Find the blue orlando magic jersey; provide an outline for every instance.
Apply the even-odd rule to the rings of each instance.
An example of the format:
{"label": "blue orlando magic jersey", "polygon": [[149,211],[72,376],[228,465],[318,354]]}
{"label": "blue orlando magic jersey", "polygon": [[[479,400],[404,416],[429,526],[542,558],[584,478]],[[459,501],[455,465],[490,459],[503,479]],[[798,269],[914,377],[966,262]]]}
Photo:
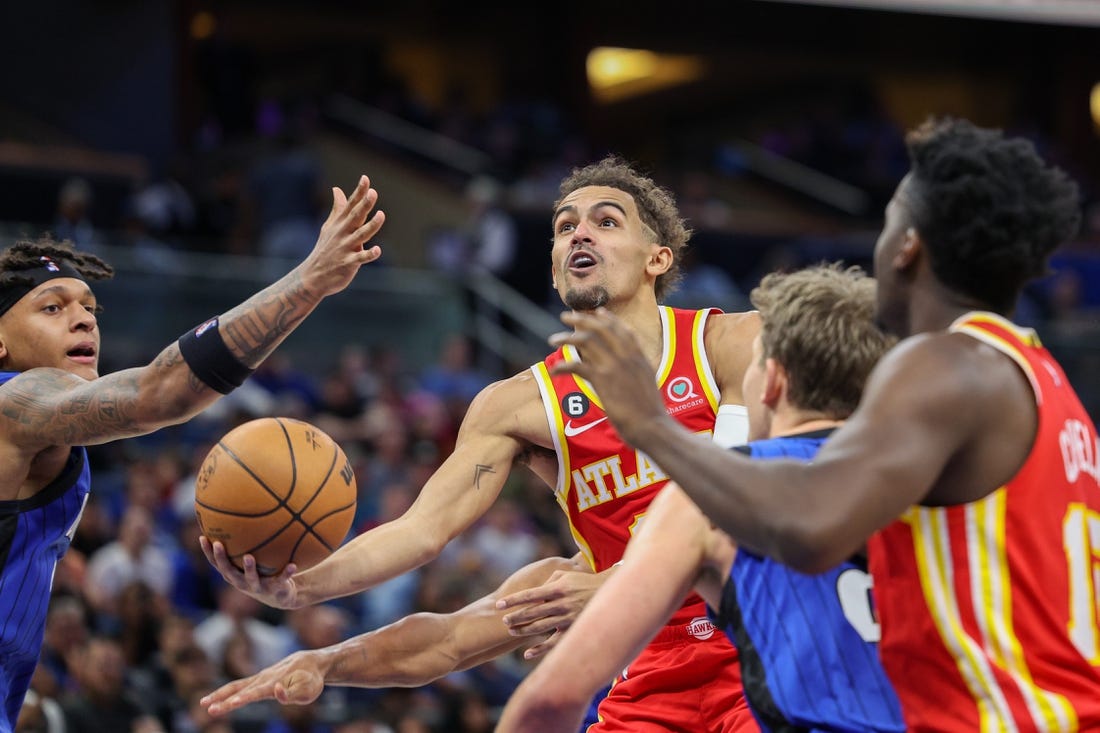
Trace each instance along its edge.
{"label": "blue orlando magic jersey", "polygon": [[[0,718],[0,733],[12,731],[39,657],[54,572],[58,561],[68,548],[83,508],[91,484],[85,449],[74,447],[61,474],[34,496],[24,500],[0,501],[0,693],[3,697],[4,711]],[[0,372],[0,383],[9,381],[16,373]]]}
{"label": "blue orlando magic jersey", "polygon": [[[871,583],[864,559],[854,558],[827,572],[814,575],[802,574],[770,559],[739,549],[723,591],[721,608],[710,616],[738,648],[746,698],[763,731],[845,731],[904,732],[899,702],[879,660],[877,646],[879,632],[871,602]],[[832,430],[824,430],[749,443],[735,449],[757,459],[789,458],[811,461]]]}

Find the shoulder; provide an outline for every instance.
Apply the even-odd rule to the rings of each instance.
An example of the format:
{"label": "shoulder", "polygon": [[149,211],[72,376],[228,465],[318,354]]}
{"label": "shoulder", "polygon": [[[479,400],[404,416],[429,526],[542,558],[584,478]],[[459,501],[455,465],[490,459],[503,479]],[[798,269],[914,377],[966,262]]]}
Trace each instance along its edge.
{"label": "shoulder", "polygon": [[538,430],[541,425],[545,431],[546,420],[543,410],[541,397],[536,379],[530,370],[525,370],[510,377],[491,383],[480,391],[471,402],[463,426],[464,430],[475,429],[479,431],[512,435],[531,440],[531,433]]}
{"label": "shoulder", "polygon": [[[61,401],[71,391],[88,384],[87,380],[60,369],[50,368],[37,368],[19,373],[7,373],[10,377],[0,384],[0,435],[6,436],[13,442],[29,449],[39,449],[43,443],[43,429],[60,417]],[[87,393],[83,392],[80,397],[85,400]]]}
{"label": "shoulder", "polygon": [[967,422],[968,418],[982,418],[982,406],[1000,409],[1005,403],[1028,396],[1019,390],[1023,384],[1019,370],[1010,358],[990,346],[963,334],[944,332],[936,332],[912,336],[900,342],[883,357],[870,375],[865,390],[863,403],[869,408],[879,405],[888,410],[894,410],[903,403],[904,409],[918,415],[936,413],[950,416],[955,423]]}
{"label": "shoulder", "polygon": [[872,374],[872,379],[894,378],[905,375],[920,384],[935,385],[935,389],[970,388],[983,382],[986,376],[982,371],[986,368],[1009,365],[1011,361],[994,348],[964,334],[944,332],[934,332],[911,336],[901,341],[883,356]]}
{"label": "shoulder", "polygon": [[721,313],[710,316],[706,322],[705,337],[708,342],[708,349],[710,340],[722,340],[731,339],[738,342],[746,342],[751,345],[752,341],[760,331],[761,321],[758,311],[750,311],[731,313]]}
{"label": "shoulder", "polygon": [[707,319],[704,336],[704,345],[716,381],[721,391],[723,403],[742,403],[741,386],[744,373],[751,359],[753,341],[760,332],[761,320],[757,310],[737,313],[717,314]]}

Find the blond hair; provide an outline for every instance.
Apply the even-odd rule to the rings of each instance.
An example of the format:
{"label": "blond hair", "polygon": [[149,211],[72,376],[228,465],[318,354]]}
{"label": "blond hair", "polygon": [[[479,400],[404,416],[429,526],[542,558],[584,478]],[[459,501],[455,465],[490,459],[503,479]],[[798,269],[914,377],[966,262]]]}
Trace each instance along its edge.
{"label": "blond hair", "polygon": [[789,400],[796,407],[820,412],[834,419],[845,419],[857,408],[866,379],[879,359],[894,343],[894,339],[879,329],[874,320],[876,282],[857,267],[844,268],[838,263],[819,265],[788,273],[771,273],[749,294],[753,305],[760,312],[763,359],[773,358],[787,371],[789,382]]}

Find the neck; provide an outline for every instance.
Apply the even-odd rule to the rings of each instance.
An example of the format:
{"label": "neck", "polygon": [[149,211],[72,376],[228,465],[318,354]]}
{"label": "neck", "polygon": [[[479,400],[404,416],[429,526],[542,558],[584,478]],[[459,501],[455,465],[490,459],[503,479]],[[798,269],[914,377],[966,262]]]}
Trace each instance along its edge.
{"label": "neck", "polygon": [[947,288],[937,280],[932,280],[925,285],[914,287],[908,306],[908,313],[905,333],[898,335],[905,337],[917,334],[944,330],[959,317],[971,311],[991,311],[990,305]]}
{"label": "neck", "polygon": [[[659,307],[651,294],[648,300],[632,300],[626,303],[609,303],[607,309],[623,322],[635,335],[646,357],[655,368],[660,361],[663,350],[663,331]],[[579,351],[581,358],[584,359],[583,351]]]}
{"label": "neck", "polygon": [[781,411],[774,415],[769,432],[769,437],[779,437],[831,428],[839,426],[844,421],[828,417],[821,413],[814,411],[793,410],[785,413]]}

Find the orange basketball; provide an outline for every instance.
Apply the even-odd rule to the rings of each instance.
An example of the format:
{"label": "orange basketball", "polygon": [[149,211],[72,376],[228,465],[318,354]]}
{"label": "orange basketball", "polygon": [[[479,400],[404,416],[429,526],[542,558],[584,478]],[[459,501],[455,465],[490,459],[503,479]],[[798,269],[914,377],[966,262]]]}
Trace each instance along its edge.
{"label": "orange basketball", "polygon": [[195,507],[201,532],[212,541],[221,541],[234,564],[241,568],[243,554],[254,555],[260,575],[277,575],[292,560],[300,570],[315,565],[337,548],[344,540],[352,524],[356,506],[356,483],[352,467],[342,449],[326,433],[308,423],[279,416],[250,421],[228,432],[206,456],[197,474]]}

